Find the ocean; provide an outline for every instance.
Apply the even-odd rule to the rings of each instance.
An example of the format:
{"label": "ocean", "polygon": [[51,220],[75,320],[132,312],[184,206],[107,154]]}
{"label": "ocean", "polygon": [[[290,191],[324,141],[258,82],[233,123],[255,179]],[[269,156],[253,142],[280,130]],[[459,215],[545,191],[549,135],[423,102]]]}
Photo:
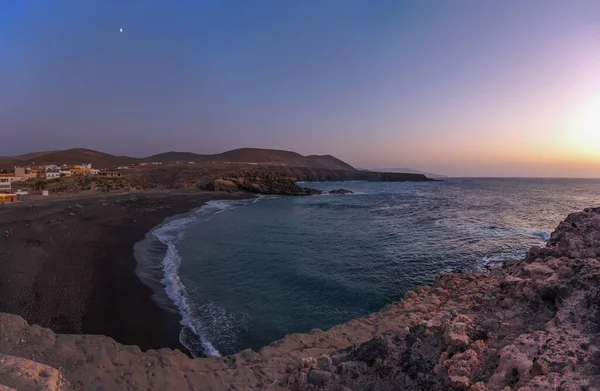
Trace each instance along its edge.
{"label": "ocean", "polygon": [[171,219],[153,230],[135,248],[140,278],[155,290],[154,298],[162,307],[179,312],[182,318],[181,340],[194,356],[227,355],[247,348],[258,349],[290,333],[307,332],[315,328],[324,329],[373,312],[401,298],[408,290],[432,282],[437,274],[455,269],[484,271],[490,262],[522,258],[531,246],[543,246],[557,224],[569,214],[600,203],[600,180],[566,179],[469,179],[428,182],[376,183],[369,182],[307,183],[302,185],[325,190],[348,188],[355,194],[300,197],[266,197],[236,201],[211,201],[199,210]]}

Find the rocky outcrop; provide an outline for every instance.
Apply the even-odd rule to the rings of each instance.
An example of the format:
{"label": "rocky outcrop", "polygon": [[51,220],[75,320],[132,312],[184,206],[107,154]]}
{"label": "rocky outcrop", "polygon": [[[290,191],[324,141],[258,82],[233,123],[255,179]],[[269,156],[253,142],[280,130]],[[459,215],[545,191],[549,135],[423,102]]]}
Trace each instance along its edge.
{"label": "rocky outcrop", "polygon": [[30,360],[18,357],[2,354],[0,354],[0,391],[21,390],[59,391],[64,388],[60,373],[55,368]]}
{"label": "rocky outcrop", "polygon": [[336,190],[331,190],[327,193],[332,194],[352,194],[354,193],[350,190],[346,189],[334,189]]}
{"label": "rocky outcrop", "polygon": [[230,192],[243,191],[259,194],[294,195],[307,195],[322,194],[319,190],[298,186],[294,177],[273,173],[256,171],[258,172],[245,172],[230,174],[210,181],[199,186],[202,190],[217,191],[226,191]]}
{"label": "rocky outcrop", "polygon": [[421,287],[407,293],[404,299],[366,317],[336,326],[326,331],[314,330],[306,334],[292,334],[255,352],[248,350],[223,358],[190,359],[181,352],[165,349],[142,352],[135,346],[122,346],[107,337],[53,334],[50,330],[28,325],[21,317],[5,314],[0,315],[0,353],[37,362],[56,369],[64,390],[131,390],[135,389],[212,390],[458,390],[479,391],[600,390],[600,209],[588,209],[571,215],[559,225],[544,248],[532,248],[524,260],[507,262],[488,273],[470,273],[454,272],[440,275],[432,287]]}

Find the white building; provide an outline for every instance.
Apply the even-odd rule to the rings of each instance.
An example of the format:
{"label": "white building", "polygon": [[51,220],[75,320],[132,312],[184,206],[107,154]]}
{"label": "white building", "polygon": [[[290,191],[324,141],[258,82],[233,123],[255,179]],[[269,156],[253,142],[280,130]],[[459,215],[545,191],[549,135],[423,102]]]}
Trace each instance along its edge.
{"label": "white building", "polygon": [[11,183],[14,182],[19,181],[21,181],[25,178],[19,177],[17,177],[13,175],[5,176],[0,175],[0,178],[6,180]]}
{"label": "white building", "polygon": [[60,172],[46,172],[45,174],[45,178],[48,179],[53,179],[60,178]]}
{"label": "white building", "polygon": [[8,178],[10,177],[0,177],[0,191],[10,191],[11,189],[11,183],[12,181]]}
{"label": "white building", "polygon": [[60,170],[59,174],[62,175],[67,176],[65,177],[70,177],[72,174],[73,173],[69,170],[61,169],[63,170]]}
{"label": "white building", "polygon": [[93,175],[98,175],[100,170],[98,169],[91,169],[90,174]]}
{"label": "white building", "polygon": [[84,169],[92,169],[92,164],[88,163],[84,164],[81,164],[81,168]]}

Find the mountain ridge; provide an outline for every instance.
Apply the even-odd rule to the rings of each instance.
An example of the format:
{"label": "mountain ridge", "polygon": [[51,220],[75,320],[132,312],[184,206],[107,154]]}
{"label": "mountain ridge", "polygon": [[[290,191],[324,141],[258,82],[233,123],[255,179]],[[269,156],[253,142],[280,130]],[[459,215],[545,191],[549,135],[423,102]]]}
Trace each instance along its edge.
{"label": "mountain ridge", "polygon": [[48,164],[62,164],[91,163],[94,167],[109,168],[125,164],[157,162],[165,163],[186,162],[250,163],[318,168],[339,170],[356,171],[351,165],[331,155],[312,155],[304,156],[296,152],[283,150],[252,148],[242,148],[230,150],[216,154],[199,154],[192,152],[171,151],[140,158],[125,156],[119,156],[84,148],[75,148],[63,150],[43,151],[13,156],[0,156],[0,165],[7,169],[15,165]]}
{"label": "mountain ridge", "polygon": [[333,169],[340,169],[352,171],[356,170],[353,166],[331,155],[312,155],[304,156],[296,152],[283,150],[252,148],[239,148],[216,154],[198,154],[190,152],[182,152],[172,151],[154,155],[141,159],[145,162],[152,162],[173,163],[178,161],[185,162],[223,162],[246,163],[275,164],[281,164],[291,166],[322,168]]}
{"label": "mountain ridge", "polygon": [[6,168],[10,168],[15,165],[50,164],[72,164],[91,163],[92,166],[104,168],[112,167],[124,164],[129,164],[140,160],[139,159],[123,156],[118,156],[84,148],[73,148],[65,150],[58,150],[43,152],[36,152],[9,157],[0,157],[0,164]]}

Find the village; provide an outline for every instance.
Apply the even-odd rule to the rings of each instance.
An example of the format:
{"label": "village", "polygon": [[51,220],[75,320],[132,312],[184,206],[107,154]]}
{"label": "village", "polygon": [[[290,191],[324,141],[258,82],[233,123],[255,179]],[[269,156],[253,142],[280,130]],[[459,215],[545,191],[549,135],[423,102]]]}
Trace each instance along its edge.
{"label": "village", "polygon": [[93,168],[91,164],[87,163],[70,165],[58,165],[50,164],[25,166],[23,167],[15,166],[12,172],[0,172],[0,204],[14,203],[19,202],[27,196],[39,196],[46,197],[50,195],[49,184],[59,182],[64,178],[69,178],[74,177],[78,179],[77,183],[83,183],[89,185],[89,189],[83,188],[86,190],[103,192],[107,188],[100,186],[93,186],[97,181],[90,180],[84,181],[88,178],[98,178],[99,181],[103,178],[118,178],[122,177],[122,170],[129,168],[127,167],[118,167],[117,170],[106,170]]}
{"label": "village", "polygon": [[[77,193],[95,193],[142,190],[148,186],[153,187],[157,183],[150,183],[131,173],[147,172],[158,166],[164,166],[172,168],[176,166],[186,166],[207,167],[211,170],[216,170],[229,166],[283,166],[287,165],[280,162],[265,162],[225,161],[211,160],[202,162],[178,160],[173,162],[151,161],[146,162],[140,161],[118,166],[110,163],[104,168],[94,168],[91,163],[71,164],[26,164],[16,165],[11,169],[0,169],[0,205],[19,203],[23,201]],[[203,175],[205,170],[198,174]]]}

